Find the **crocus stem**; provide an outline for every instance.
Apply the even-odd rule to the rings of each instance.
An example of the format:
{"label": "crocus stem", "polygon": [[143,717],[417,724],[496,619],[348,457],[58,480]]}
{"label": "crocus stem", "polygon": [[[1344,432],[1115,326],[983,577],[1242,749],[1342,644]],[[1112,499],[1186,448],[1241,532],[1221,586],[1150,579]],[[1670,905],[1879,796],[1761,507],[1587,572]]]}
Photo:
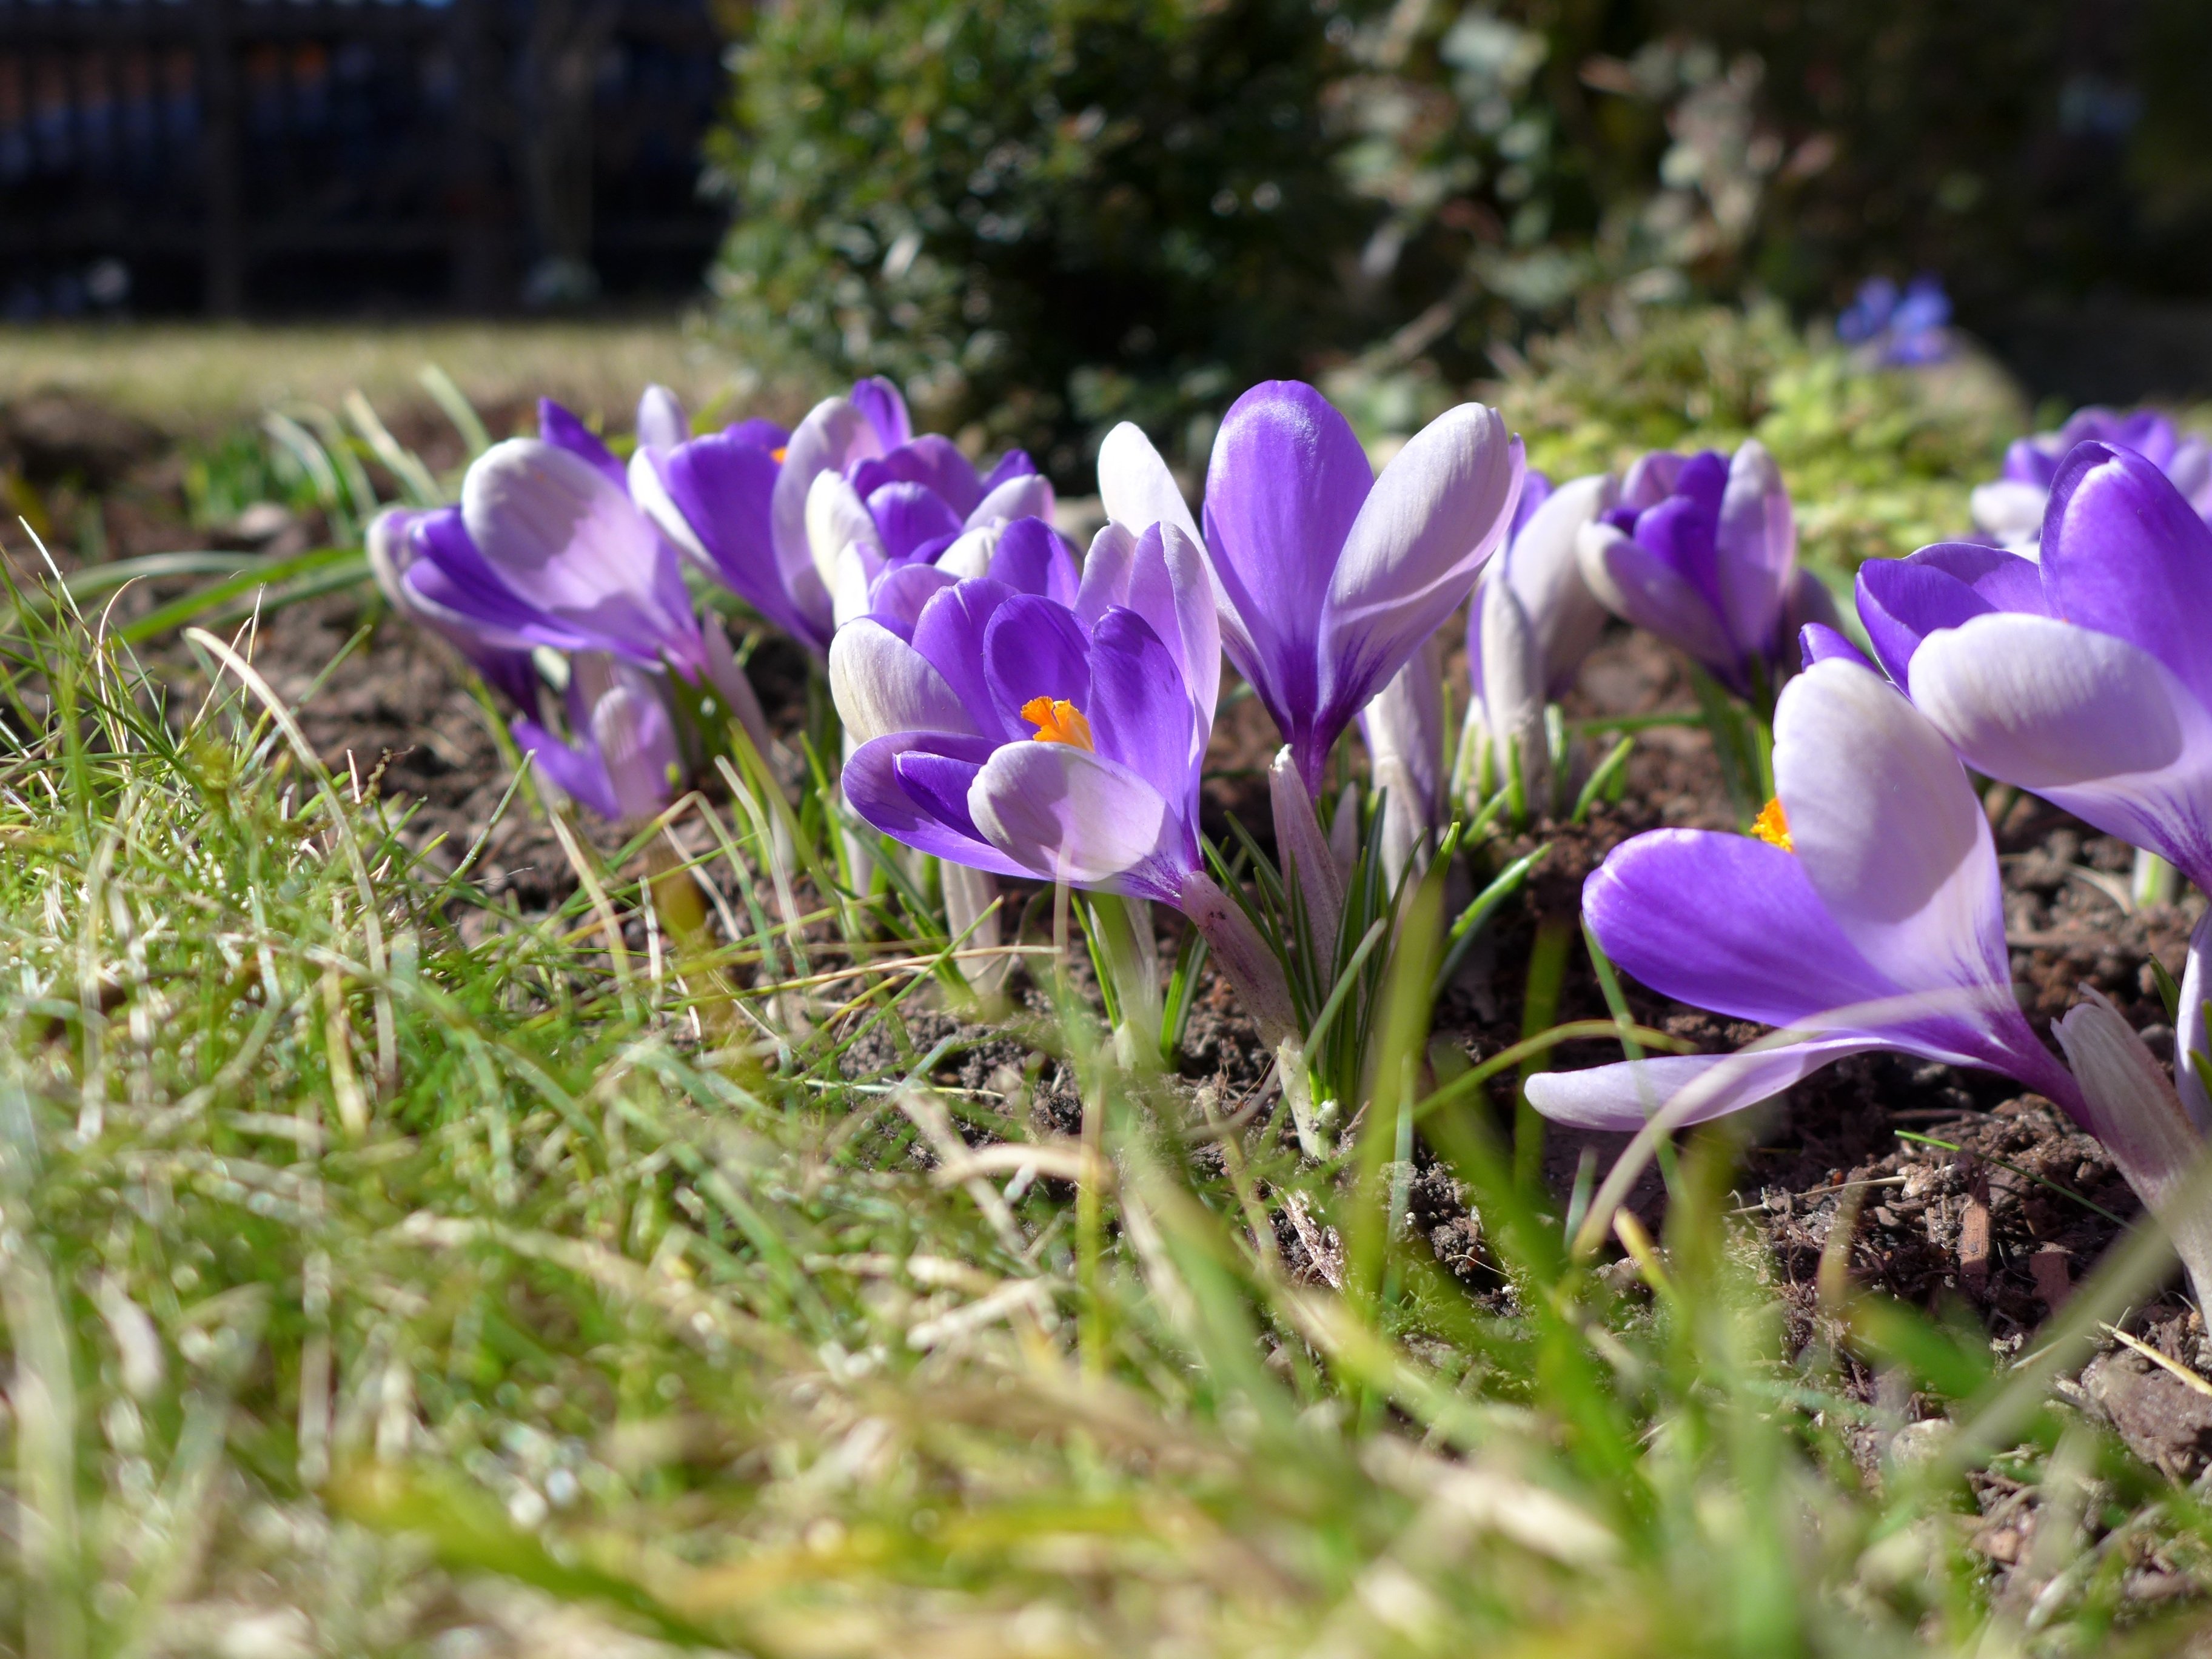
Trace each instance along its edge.
{"label": "crocus stem", "polygon": [[1136,1065],[1158,1054],[1161,1002],[1156,951],[1150,936],[1150,907],[1143,902],[1099,892],[1091,896],[1091,908],[1105,969],[1112,981],[1121,1022],[1116,1032],[1116,1049],[1124,1065]]}
{"label": "crocus stem", "polygon": [[1211,956],[1258,1027],[1261,1042],[1270,1049],[1298,1036],[1295,1009],[1282,963],[1237,903],[1202,872],[1193,871],[1184,880],[1176,898],[1178,908],[1206,939]]}
{"label": "crocus stem", "polygon": [[[1540,922],[1530,957],[1525,991],[1522,1034],[1524,1038],[1536,1036],[1555,1024],[1562,986],[1576,925],[1572,919],[1549,917]],[[1521,1066],[1516,1106],[1514,1137],[1514,1175],[1517,1186],[1532,1190],[1540,1180],[1545,1121],[1527,1097],[1526,1081],[1549,1064],[1546,1056],[1534,1056]]]}
{"label": "crocus stem", "polygon": [[[946,860],[940,865],[942,890],[950,938],[965,939],[963,949],[996,949],[1002,942],[1001,917],[992,908],[1000,896],[995,876]],[[963,978],[979,996],[988,1000],[999,997],[1012,958],[1000,957],[967,960],[959,965]]]}
{"label": "crocus stem", "polygon": [[2179,895],[2179,882],[2175,868],[2158,854],[2139,848],[2136,853],[2130,886],[2132,901],[2137,908],[2174,902]]}

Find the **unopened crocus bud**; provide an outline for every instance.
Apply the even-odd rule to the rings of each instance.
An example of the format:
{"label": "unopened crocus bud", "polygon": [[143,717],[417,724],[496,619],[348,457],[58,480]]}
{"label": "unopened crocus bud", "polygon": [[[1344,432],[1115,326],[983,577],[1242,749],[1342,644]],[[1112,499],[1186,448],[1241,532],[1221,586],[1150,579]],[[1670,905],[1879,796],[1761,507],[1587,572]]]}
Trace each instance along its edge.
{"label": "unopened crocus bud", "polygon": [[1270,769],[1269,783],[1279,858],[1285,883],[1302,896],[1313,943],[1324,959],[1333,961],[1345,901],[1336,864],[1290,744],[1279,750]]}
{"label": "unopened crocus bud", "polygon": [[1549,749],[1545,726],[1545,664],[1528,615],[1510,583],[1492,579],[1479,590],[1482,685],[1483,738],[1492,761],[1493,787],[1510,787],[1517,816],[1540,816],[1549,809],[1553,789]]}
{"label": "unopened crocus bud", "polygon": [[617,685],[600,698],[592,711],[590,724],[623,822],[637,823],[653,817],[672,800],[683,775],[672,721],[662,699],[646,688],[627,684]]}
{"label": "unopened crocus bud", "polygon": [[1361,726],[1370,752],[1373,787],[1382,797],[1382,859],[1389,881],[1395,886],[1411,863],[1432,844],[1448,806],[1441,635],[1432,635],[1361,714]]}
{"label": "unopened crocus bud", "polygon": [[[2136,1192],[2166,1231],[2182,1260],[2200,1305],[2212,1305],[2212,1203],[2205,1200],[2201,1176],[2207,1145],[2203,1125],[2193,1119],[2167,1074],[2131,1027],[2105,997],[2084,987],[2084,1000],[2052,1027],[2081,1087],[2091,1128]],[[2179,1062],[2185,1070],[2190,1064],[2185,1049]]]}
{"label": "unopened crocus bud", "polygon": [[673,447],[687,441],[690,435],[689,418],[678,397],[666,386],[654,383],[648,386],[640,398],[635,421],[635,440],[640,447]]}

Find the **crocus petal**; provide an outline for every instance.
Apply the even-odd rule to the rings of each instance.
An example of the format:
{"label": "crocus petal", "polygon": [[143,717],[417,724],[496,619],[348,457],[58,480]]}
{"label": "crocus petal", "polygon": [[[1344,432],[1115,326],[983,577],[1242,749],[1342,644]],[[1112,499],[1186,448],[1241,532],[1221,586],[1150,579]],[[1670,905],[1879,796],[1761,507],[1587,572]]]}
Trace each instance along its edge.
{"label": "crocus petal", "polygon": [[1777,788],[1798,859],[1834,922],[1873,968],[1905,991],[2009,985],[1996,856],[1985,814],[1949,743],[1909,702],[1873,672],[1841,660],[1815,664],[1785,687],[1777,708],[1773,763]]}
{"label": "crocus petal", "polygon": [[920,797],[929,790],[911,791],[900,781],[897,763],[902,756],[940,757],[981,768],[994,747],[988,739],[956,738],[936,732],[911,732],[884,735],[860,746],[846,760],[839,783],[848,805],[870,826],[919,851],[999,876],[1025,877],[1035,872],[972,833],[972,822],[963,810],[956,822],[969,826],[964,831],[922,805]]}
{"label": "crocus petal", "polygon": [[960,520],[940,496],[922,484],[896,481],[877,489],[866,496],[866,504],[887,558],[896,562],[910,557],[920,545],[933,539],[957,538],[961,527]]}
{"label": "crocus petal", "polygon": [[1520,446],[1493,409],[1469,403],[1446,412],[1415,435],[1384,468],[1352,525],[1330,585],[1321,640],[1323,724],[1348,720],[1466,599],[1481,567],[1503,541],[1526,468]]}
{"label": "crocus petal", "polygon": [[1583,914],[1608,956],[1622,969],[1661,994],[1735,1018],[1786,1027],[1801,1026],[1827,1012],[1893,997],[1898,987],[1861,956],[1826,910],[1799,859],[1778,848],[1746,836],[1691,830],[1662,830],[1641,834],[1615,849],[1583,884]]}
{"label": "crocus petal", "polygon": [[1176,811],[1152,784],[1125,767],[1066,744],[1016,743],[1000,747],[983,766],[971,788],[969,805],[975,823],[990,842],[1036,878],[1173,902],[1195,861],[1195,852]]}
{"label": "crocus petal", "polygon": [[2212,1103],[2191,1056],[2201,1054],[2212,1060],[2212,1033],[2207,1033],[2206,999],[2212,996],[2212,975],[2207,975],[2207,958],[2212,955],[2212,911],[2197,922],[2189,942],[2180,987],[2177,1022],[2175,1078],[2179,1097],[2199,1133],[2212,1133]]}
{"label": "crocus petal", "polygon": [[568,745],[538,721],[519,717],[510,726],[518,745],[546,779],[563,794],[582,805],[599,817],[612,823],[621,817],[621,805],[596,749]]}
{"label": "crocus petal", "polygon": [[1008,723],[991,691],[986,665],[988,627],[999,607],[1013,596],[1011,589],[987,579],[963,580],[933,597],[924,606],[915,623],[911,641],[916,650],[934,666],[961,702],[975,729],[999,741],[1028,738],[1030,729],[1026,722]]}
{"label": "crocus petal", "polygon": [[1584,580],[1577,549],[1583,526],[1617,503],[1618,485],[1609,474],[1574,478],[1552,490],[1533,511],[1515,515],[1521,522],[1501,558],[1504,574],[1530,622],[1551,693],[1561,693],[1571,684],[1580,665],[1601,636],[1610,615]]}
{"label": "crocus petal", "polygon": [[1835,628],[1817,623],[1803,625],[1798,634],[1802,666],[1808,668],[1817,662],[1832,659],[1844,660],[1870,671],[1874,665],[1850,639]]}
{"label": "crocus petal", "polygon": [[921,652],[872,618],[864,617],[840,629],[830,644],[829,673],[833,698],[847,732],[862,743],[894,732],[921,730],[975,735],[978,728],[957,694]]}
{"label": "crocus petal", "polygon": [[1018,592],[1048,598],[1059,604],[1073,605],[1079,596],[1079,579],[1072,547],[1050,525],[1040,518],[1019,518],[1006,525],[990,559],[989,577]]}
{"label": "crocus petal", "polygon": [[1968,544],[1945,544],[1924,549],[1901,561],[1870,560],[1860,568],[1856,584],[1858,611],[1883,667],[1899,685],[1910,689],[1910,660],[1923,640],[1937,629],[1958,627],[1972,617],[1997,611],[2047,613],[2040,568],[2032,561],[2008,551]]}
{"label": "crocus petal", "polygon": [[957,584],[953,574],[931,565],[914,564],[887,570],[875,581],[870,596],[871,617],[902,637],[911,640],[915,627],[928,602],[939,593]]}
{"label": "crocus petal", "polygon": [[835,472],[817,473],[807,494],[805,517],[805,535],[814,568],[826,587],[834,590],[839,556],[848,546],[860,545],[880,561],[886,555],[882,538],[866,505],[848,481]]}
{"label": "crocus petal", "polygon": [[1747,657],[1771,653],[1777,637],[1786,576],[1794,563],[1796,538],[1791,504],[1778,469],[1767,451],[1756,440],[1746,440],[1731,459],[1717,520],[1716,580],[1724,618],[1738,653]]}
{"label": "crocus petal", "polygon": [[1694,1088],[1701,1103],[1674,1121],[1682,1127],[1709,1121],[1773,1097],[1814,1072],[1844,1057],[1886,1046],[1878,1041],[1859,1036],[1838,1036],[1725,1055],[1662,1056],[1569,1072],[1545,1072],[1531,1077],[1525,1085],[1528,1101],[1548,1119],[1594,1131],[1629,1132],[1640,1128],[1662,1105]]}
{"label": "crocus petal", "polygon": [[1386,872],[1394,884],[1434,830],[1440,828],[1444,801],[1444,721],[1442,635],[1432,635],[1363,711],[1360,724],[1370,754],[1374,786],[1382,794],[1384,823],[1382,848]]}
{"label": "crocus petal", "polygon": [[2014,550],[2033,550],[2041,528],[2049,495],[2047,483],[2007,478],[1976,486],[1970,494],[1970,514],[1977,527],[1995,538],[2000,547]]}
{"label": "crocus petal", "polygon": [[640,507],[679,550],[714,575],[770,622],[817,651],[826,647],[830,617],[827,593],[811,567],[802,592],[788,592],[775,550],[770,511],[780,469],[768,452],[724,434],[663,450],[641,447],[633,454],[629,473],[630,492]]}
{"label": "crocus petal", "polygon": [[1205,550],[1224,606],[1220,617],[1224,647],[1294,746],[1311,750],[1320,689],[1316,644],[1333,577],[1346,540],[1373,484],[1371,469],[1350,424],[1315,388],[1294,380],[1255,386],[1231,406],[1216,438],[1210,461],[1205,501]]}
{"label": "crocus petal", "polygon": [[407,543],[413,556],[404,564],[395,563],[404,606],[473,655],[479,647],[526,652],[541,646],[564,652],[593,648],[599,642],[594,631],[562,621],[519,597],[489,564],[469,536],[458,508],[442,508],[421,515],[407,525]]}
{"label": "crocus petal", "polygon": [[967,516],[963,527],[972,529],[1026,518],[1034,518],[1050,522],[1056,501],[1049,482],[1040,475],[1026,474],[1009,478],[988,493]]}
{"label": "crocus petal", "polygon": [[572,454],[617,484],[624,483],[623,467],[602,441],[576,415],[552,399],[540,398],[538,404],[540,438],[544,442]]}
{"label": "crocus petal", "polygon": [[1130,768],[1171,802],[1187,802],[1188,811],[1195,811],[1199,773],[1194,763],[1191,706],[1169,651],[1143,617],[1120,606],[1109,611],[1092,632],[1090,657],[1091,703],[1087,709],[1100,755]]}
{"label": "crocus petal", "polygon": [[1155,523],[1172,524],[1195,545],[1203,544],[1197,524],[1170,471],[1140,428],[1125,421],[1110,430],[1100,447],[1097,465],[1101,503],[1109,520],[1138,536]]}
{"label": "crocus petal", "polygon": [[855,382],[851,393],[852,403],[866,419],[882,448],[887,451],[909,441],[913,436],[910,419],[905,401],[897,386],[885,377],[874,376]]}
{"label": "crocus petal", "polygon": [[637,445],[641,448],[652,447],[672,448],[685,442],[690,436],[689,418],[679,398],[665,386],[652,384],[641,393],[637,410],[635,429]]}
{"label": "crocus petal", "polygon": [[936,567],[963,580],[987,576],[1006,526],[994,525],[964,532],[933,561]]}
{"label": "crocus petal", "polygon": [[[2169,1226],[2177,1219],[2167,1208],[2187,1186],[2206,1150],[2205,1133],[2185,1108],[2171,1078],[2110,1001],[2092,988],[2083,987],[2083,1000],[2054,1024],[2053,1031],[2081,1084],[2087,1123],[2137,1194]],[[2192,1218],[2201,1231],[2209,1218]]]}
{"label": "crocus petal", "polygon": [[1493,580],[1483,582],[1476,600],[1480,704],[1492,762],[1501,787],[1517,775],[1526,811],[1540,816],[1549,808],[1553,780],[1545,718],[1546,668],[1526,610],[1510,582]]}
{"label": "crocus petal", "polygon": [[2041,617],[1995,613],[1929,636],[1913,659],[1914,700],[1974,769],[2034,792],[2106,832],[2159,852],[2202,886],[2212,880],[2212,721],[2201,702],[2154,657],[2124,640]]}
{"label": "crocus petal", "polygon": [[867,420],[848,398],[830,398],[817,404],[791,434],[773,494],[771,523],[775,553],[787,588],[797,592],[804,572],[814,574],[826,592],[828,583],[817,568],[807,532],[807,507],[814,480],[825,471],[842,471],[851,463],[881,454],[885,447]]}
{"label": "crocus petal", "polygon": [[2212,532],[2153,463],[2132,451],[2086,443],[2069,453],[2054,479],[2041,544],[2044,578],[2054,612],[2079,625],[2126,639],[2158,658],[2202,700],[2212,701]]}
{"label": "crocus petal", "polygon": [[1079,619],[1091,626],[1114,605],[1124,605],[1142,617],[1169,650],[1188,695],[1194,717],[1193,740],[1202,753],[1218,697],[1220,652],[1218,623],[1202,556],[1194,541],[1171,525],[1155,523],[1138,537],[1124,524],[1110,521],[1097,535],[1085,564],[1075,610]]}
{"label": "crocus petal", "polygon": [[1587,584],[1615,615],[1668,641],[1732,683],[1741,678],[1733,646],[1712,606],[1698,589],[1650,550],[1612,525],[1599,521],[1585,526],[1577,541],[1582,568]]}
{"label": "crocus petal", "polygon": [[651,690],[621,684],[599,699],[592,712],[591,729],[623,820],[633,823],[653,817],[672,800],[680,770],[674,733],[666,707]]}
{"label": "crocus petal", "polygon": [[471,465],[463,482],[462,517],[470,538],[507,586],[530,604],[600,636],[605,647],[649,664],[665,654],[687,663],[696,659],[698,641],[696,621],[680,596],[673,606],[666,577],[672,574],[675,555],[631,501],[624,487],[567,451],[539,441],[516,439],[498,444]]}
{"label": "crocus petal", "polygon": [[721,434],[733,441],[746,443],[771,453],[785,449],[791,441],[791,431],[776,422],[760,417],[749,417],[726,427]]}
{"label": "crocus petal", "polygon": [[1037,697],[1068,702],[1087,714],[1091,700],[1089,643],[1072,611],[1034,594],[1015,594],[997,608],[984,635],[984,666],[994,703],[1006,730],[1026,735],[1031,728],[1020,711]]}

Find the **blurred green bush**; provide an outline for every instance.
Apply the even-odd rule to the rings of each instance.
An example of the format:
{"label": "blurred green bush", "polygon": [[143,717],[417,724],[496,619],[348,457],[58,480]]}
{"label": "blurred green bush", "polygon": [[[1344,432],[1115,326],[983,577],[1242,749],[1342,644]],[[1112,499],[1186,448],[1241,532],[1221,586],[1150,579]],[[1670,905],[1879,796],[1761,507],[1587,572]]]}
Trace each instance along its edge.
{"label": "blurred green bush", "polygon": [[763,366],[813,370],[824,382],[881,371],[901,380],[932,422],[1027,446],[1064,481],[1081,477],[1084,435],[1123,416],[1168,433],[1255,379],[1297,371],[1317,352],[1356,343],[1355,303],[1340,268],[1375,218],[1336,165],[1344,141],[1324,117],[1325,92],[1345,70],[1349,21],[1301,0],[986,0],[951,8],[933,0],[810,0],[764,9],[737,58],[734,120],[710,149],[715,176],[741,210],[714,278],[725,331]]}

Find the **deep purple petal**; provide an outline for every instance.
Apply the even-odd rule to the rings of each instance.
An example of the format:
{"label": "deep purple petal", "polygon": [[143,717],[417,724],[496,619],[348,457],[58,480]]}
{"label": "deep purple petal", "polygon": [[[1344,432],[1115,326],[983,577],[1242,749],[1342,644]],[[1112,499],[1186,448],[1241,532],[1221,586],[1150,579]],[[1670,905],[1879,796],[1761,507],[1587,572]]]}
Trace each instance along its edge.
{"label": "deep purple petal", "polygon": [[1790,1028],[1831,1011],[1892,996],[1898,988],[1853,948],[1819,897],[1797,857],[1747,836],[1688,830],[1659,830],[1638,836],[1615,849],[1584,884],[1583,914],[1606,951],[1620,967],[1663,995],[1734,1018]]}
{"label": "deep purple petal", "polygon": [[790,441],[790,430],[775,421],[761,417],[750,417],[728,426],[720,435],[733,441],[748,444],[774,453],[785,448]]}
{"label": "deep purple petal", "polygon": [[857,463],[849,474],[856,489],[866,497],[888,483],[901,482],[920,484],[942,497],[958,520],[964,520],[986,493],[973,467],[951,441],[937,434],[924,434],[878,457]]}
{"label": "deep purple petal", "polygon": [[595,636],[528,603],[509,588],[485,560],[466,532],[459,508],[442,508],[422,515],[409,526],[409,543],[416,557],[398,578],[411,601],[410,608],[434,617],[459,645],[473,654],[475,646],[522,651],[541,645],[557,650],[592,649]]}
{"label": "deep purple petal", "polygon": [[909,482],[894,482],[882,486],[866,496],[867,509],[877,527],[886,557],[896,563],[913,556],[919,545],[935,539],[942,547],[960,532],[961,522],[942,497],[925,486]]}
{"label": "deep purple petal", "polygon": [[2054,479],[2041,542],[2043,574],[2054,613],[2072,623],[2129,640],[2154,655],[2203,700],[2212,697],[2212,531],[2153,463],[2128,450],[2091,442],[2070,451]]}
{"label": "deep purple petal", "polygon": [[612,783],[595,747],[587,744],[571,746],[532,719],[520,718],[512,722],[512,731],[519,746],[544,775],[564,793],[609,823],[621,817],[621,807]]}
{"label": "deep purple petal", "polygon": [[[1032,872],[981,839],[926,807],[898,776],[897,762],[905,754],[927,754],[980,767],[996,746],[988,740],[952,737],[942,733],[912,732],[885,735],[865,744],[846,759],[840,782],[848,805],[872,827],[917,850],[973,868],[1004,876],[1029,876]],[[970,823],[964,802],[957,823],[965,826]]]}
{"label": "deep purple petal", "polygon": [[1073,549],[1058,532],[1039,518],[1022,518],[1006,526],[988,566],[990,578],[1014,591],[1044,597],[1072,608],[1079,596],[1080,580]]}
{"label": "deep purple petal", "polygon": [[1016,478],[1036,474],[1038,470],[1026,452],[1016,447],[1006,452],[981,481],[981,494],[987,495],[1006,483]]}
{"label": "deep purple petal", "polygon": [[1899,685],[1908,687],[1911,659],[1928,633],[1960,625],[1972,617],[2001,610],[2042,613],[2046,609],[2040,571],[2033,562],[2002,550],[1966,544],[1946,544],[1925,549],[1902,561],[1871,560],[1861,566],[1857,579],[1858,611],[1881,665]]}
{"label": "deep purple petal", "polygon": [[1187,803],[1186,811],[1195,812],[1198,775],[1192,761],[1192,707],[1171,654],[1151,626],[1133,611],[1118,607],[1108,611],[1091,634],[1091,703],[1087,708],[1098,753],[1127,766],[1150,782],[1170,803]]}
{"label": "deep purple petal", "polygon": [[922,608],[913,631],[913,647],[936,668],[966,708],[977,730],[1000,741],[1028,737],[1030,728],[1026,723],[1007,721],[992,692],[987,669],[986,641],[992,618],[1013,593],[1001,584],[984,578],[962,581],[933,597]]}
{"label": "deep purple petal", "polygon": [[1297,381],[1272,381],[1252,387],[1229,410],[1212,447],[1204,504],[1206,552],[1228,609],[1222,617],[1224,645],[1293,745],[1310,740],[1320,693],[1316,644],[1329,586],[1345,542],[1374,483],[1371,468],[1349,423],[1315,388]]}
{"label": "deep purple petal", "polygon": [[[695,560],[702,553],[714,574],[769,622],[817,650],[826,648],[828,617],[805,613],[786,588],[774,546],[771,508],[779,466],[766,450],[725,434],[698,440],[632,461],[632,494]],[[656,481],[678,522],[669,524],[652,497]]]}
{"label": "deep purple petal", "polygon": [[1808,623],[1799,632],[1799,641],[1802,666],[1808,669],[1820,660],[1844,659],[1870,669],[1873,665],[1850,640],[1833,627],[1820,623]]}
{"label": "deep purple petal", "polygon": [[[1762,445],[1747,439],[1729,461],[1717,525],[1713,580],[1721,612],[1739,653],[1771,661],[1781,634],[1781,614],[1790,599],[1796,542],[1793,509],[1778,466]],[[1800,621],[1827,620],[1807,616]]]}
{"label": "deep purple petal", "polygon": [[577,456],[618,485],[627,487],[623,466],[603,442],[576,415],[550,398],[541,398],[538,404],[541,440]]}
{"label": "deep purple petal", "polygon": [[1069,702],[1087,714],[1091,699],[1089,641],[1079,623],[1066,607],[1039,597],[1017,592],[998,606],[986,630],[984,657],[987,681],[1005,729],[1026,735],[1032,727],[1021,716],[1022,707],[1038,696]]}
{"label": "deep purple petal", "polygon": [[932,598],[957,584],[957,577],[926,563],[912,563],[887,571],[876,581],[870,593],[871,617],[903,639],[911,640],[921,615]]}
{"label": "deep purple petal", "polygon": [[908,412],[903,398],[896,385],[883,376],[874,376],[856,382],[851,392],[851,400],[871,426],[882,448],[887,451],[911,441],[913,434]]}
{"label": "deep purple petal", "polygon": [[983,838],[973,822],[968,802],[969,791],[982,763],[971,757],[957,757],[916,749],[897,756],[892,769],[900,785],[915,805],[967,839],[981,842]]}

